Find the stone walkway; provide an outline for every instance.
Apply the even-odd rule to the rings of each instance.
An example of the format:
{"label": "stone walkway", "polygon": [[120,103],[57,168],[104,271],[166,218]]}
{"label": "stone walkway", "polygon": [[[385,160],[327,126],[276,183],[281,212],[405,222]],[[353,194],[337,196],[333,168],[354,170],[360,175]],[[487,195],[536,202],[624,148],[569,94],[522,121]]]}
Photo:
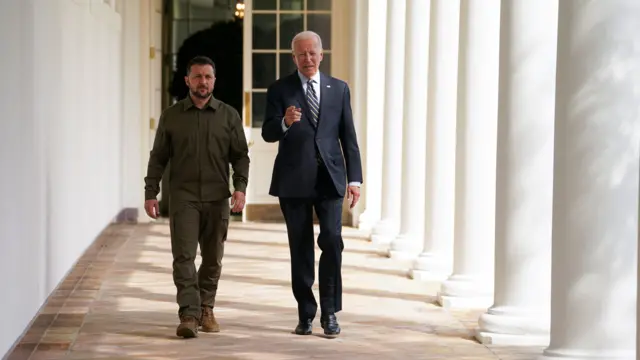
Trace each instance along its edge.
{"label": "stone walkway", "polygon": [[[471,334],[479,311],[451,313],[434,304],[438,284],[409,280],[406,275],[409,264],[382,257],[355,229],[345,229],[345,249],[343,263],[344,311],[338,314],[343,333],[338,339],[328,339],[321,336],[295,336],[290,333],[297,322],[296,309],[289,283],[289,257],[284,226],[276,224],[252,224],[232,223],[226,247],[223,272],[217,299],[216,314],[223,331],[217,334],[201,333],[199,338],[187,340],[175,338],[176,317],[175,291],[171,276],[171,257],[168,225],[164,223],[133,225],[112,225],[89,249],[69,276],[49,300],[30,328],[7,359],[272,359],[496,359],[513,360],[534,359],[543,348],[485,346],[474,341]],[[314,332],[322,333],[316,317]]]}

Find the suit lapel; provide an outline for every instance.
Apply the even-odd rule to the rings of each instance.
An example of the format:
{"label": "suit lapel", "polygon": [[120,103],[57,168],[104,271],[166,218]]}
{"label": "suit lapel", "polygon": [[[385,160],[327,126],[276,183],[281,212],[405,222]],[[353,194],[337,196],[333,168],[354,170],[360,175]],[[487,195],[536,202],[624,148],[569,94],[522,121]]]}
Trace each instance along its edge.
{"label": "suit lapel", "polygon": [[326,118],[323,118],[323,116],[326,112],[325,110],[330,101],[330,96],[332,95],[331,91],[330,82],[330,78],[326,76],[322,73],[320,73],[320,103],[319,116],[318,127],[322,126],[322,123],[326,121]]}

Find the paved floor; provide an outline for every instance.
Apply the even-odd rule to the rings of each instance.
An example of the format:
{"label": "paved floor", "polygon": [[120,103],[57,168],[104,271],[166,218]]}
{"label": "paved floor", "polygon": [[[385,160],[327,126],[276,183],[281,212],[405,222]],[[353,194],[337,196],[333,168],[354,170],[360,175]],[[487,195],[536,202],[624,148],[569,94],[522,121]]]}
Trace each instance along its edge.
{"label": "paved floor", "polygon": [[[289,287],[289,260],[286,236],[281,225],[231,223],[215,314],[223,327],[219,334],[201,334],[198,339],[183,340],[175,337],[176,315],[175,292],[171,277],[171,257],[167,223],[138,225],[113,225],[95,242],[61,286],[53,295],[8,359],[273,359],[500,359],[509,360],[534,359],[543,349],[524,347],[486,347],[473,340],[471,334],[478,315],[477,311],[453,314],[433,304],[438,284],[414,281],[405,277],[408,264],[378,256],[374,248],[353,229],[345,229],[345,250],[343,263],[344,311],[338,315],[344,333],[337,339],[327,339],[320,336],[295,336],[290,333],[297,322],[295,304]],[[322,332],[316,319],[315,331]]]}

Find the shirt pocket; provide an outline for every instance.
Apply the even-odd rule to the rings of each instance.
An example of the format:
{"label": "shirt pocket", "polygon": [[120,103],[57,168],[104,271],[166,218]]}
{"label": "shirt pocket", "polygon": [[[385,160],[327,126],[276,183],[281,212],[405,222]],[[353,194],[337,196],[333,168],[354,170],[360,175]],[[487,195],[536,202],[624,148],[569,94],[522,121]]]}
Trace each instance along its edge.
{"label": "shirt pocket", "polygon": [[210,123],[208,129],[208,150],[213,159],[228,159],[229,150],[231,145],[231,131],[229,126],[224,119],[214,118]]}
{"label": "shirt pocket", "polygon": [[175,124],[171,131],[172,148],[175,156],[179,158],[183,158],[186,156],[195,156],[197,152],[198,131],[195,121],[190,121],[193,119],[186,119]]}

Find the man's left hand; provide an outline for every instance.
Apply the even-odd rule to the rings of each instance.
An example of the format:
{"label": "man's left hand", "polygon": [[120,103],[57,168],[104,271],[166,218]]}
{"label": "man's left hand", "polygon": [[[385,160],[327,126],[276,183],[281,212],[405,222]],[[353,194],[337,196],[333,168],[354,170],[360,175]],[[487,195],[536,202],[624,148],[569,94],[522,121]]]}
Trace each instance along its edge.
{"label": "man's left hand", "polygon": [[232,203],[233,207],[231,210],[231,212],[237,213],[242,211],[244,209],[245,203],[245,193],[239,191],[235,191],[233,194],[232,199]]}
{"label": "man's left hand", "polygon": [[358,201],[360,196],[360,188],[357,186],[349,186],[348,189],[348,199],[351,203],[350,204],[350,209],[354,208]]}

